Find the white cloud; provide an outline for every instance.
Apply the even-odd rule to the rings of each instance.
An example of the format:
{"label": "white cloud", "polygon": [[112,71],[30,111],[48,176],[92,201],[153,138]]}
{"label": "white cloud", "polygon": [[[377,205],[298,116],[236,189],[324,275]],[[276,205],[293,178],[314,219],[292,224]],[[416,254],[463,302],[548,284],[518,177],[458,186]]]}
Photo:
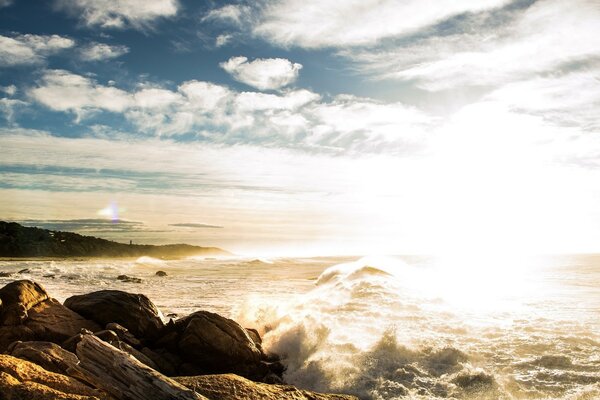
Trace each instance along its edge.
{"label": "white cloud", "polygon": [[498,88],[486,96],[484,100],[495,102],[517,112],[539,115],[545,119],[554,123],[567,126],[577,126],[587,130],[600,130],[600,121],[597,110],[600,109],[600,66],[594,70],[579,71],[557,76],[540,77],[511,83]]}
{"label": "white cloud", "polygon": [[111,59],[119,57],[129,52],[129,47],[122,45],[111,45],[103,43],[90,43],[80,49],[80,58],[85,61],[99,61]]}
{"label": "white cloud", "polygon": [[0,66],[9,66],[39,64],[44,61],[47,56],[57,53],[75,46],[75,41],[69,38],[57,35],[40,35],[26,34],[24,35],[18,35],[11,37],[0,35]]}
{"label": "white cloud", "polygon": [[295,110],[321,98],[318,94],[303,89],[301,90],[290,91],[280,95],[270,94],[255,92],[242,92],[237,95],[235,99],[236,108],[243,111],[287,110]]}
{"label": "white cloud", "polygon": [[61,70],[46,71],[36,87],[27,90],[28,96],[37,102],[55,111],[72,112],[77,116],[76,123],[101,111],[120,113],[135,125],[138,132],[149,135],[164,136],[191,134],[210,139],[214,143],[234,144],[238,143],[257,144],[274,147],[304,148],[308,150],[386,152],[409,152],[419,148],[427,136],[422,133],[425,127],[435,123],[435,119],[413,108],[400,103],[384,104],[370,99],[347,96],[339,96],[327,103],[317,94],[305,89],[285,91],[277,94],[257,92],[236,92],[226,87],[203,81],[185,81],[174,90],[144,85],[134,91],[126,91],[115,87],[103,85],[89,78]]}
{"label": "white cloud", "polygon": [[375,49],[346,50],[342,54],[359,65],[365,73],[372,74],[379,77],[406,80],[415,80],[420,87],[429,90],[449,89],[464,85],[474,85],[491,86],[519,80],[557,69],[568,68],[568,63],[585,61],[600,55],[600,41],[598,37],[597,22],[600,17],[600,9],[595,1],[579,0],[567,3],[559,0],[541,0],[527,8],[514,13],[508,23],[487,31],[484,25],[474,30],[441,37],[435,36],[404,46],[391,46]]}
{"label": "white cloud", "polygon": [[99,26],[103,28],[123,28],[129,25],[138,29],[147,27],[158,18],[175,16],[178,10],[178,0],[56,0],[55,5],[60,9],[65,11],[70,14],[79,17],[87,26]]}
{"label": "white cloud", "polygon": [[233,37],[233,35],[229,34],[220,34],[215,40],[215,46],[217,47],[221,47],[225,45],[230,42]]}
{"label": "white cloud", "polygon": [[347,0],[342,2],[335,0],[280,0],[270,2],[263,8],[259,21],[253,28],[254,33],[276,44],[284,46],[296,46],[308,48],[339,47],[373,44],[383,39],[410,33],[455,15],[468,12],[475,12],[507,4],[508,0],[486,0],[478,1],[458,0],[454,1],[416,0],[401,1],[393,0]]}
{"label": "white cloud", "polygon": [[80,117],[84,116],[86,112],[102,109],[114,112],[124,112],[133,102],[132,96],[126,91],[116,88],[101,85],[88,78],[62,70],[50,70],[45,72],[38,86],[30,89],[27,94],[34,100],[55,111],[73,111]]}
{"label": "white cloud", "polygon": [[5,98],[0,98],[0,113],[3,114],[6,120],[9,124],[13,124],[15,117],[15,113],[18,108],[23,108],[29,105],[28,103],[21,100],[15,99]]}
{"label": "white cloud", "polygon": [[17,92],[17,87],[14,85],[10,85],[6,86],[0,86],[0,91],[4,92],[5,93],[9,96],[14,96]]}
{"label": "white cloud", "polygon": [[220,66],[234,78],[238,81],[262,90],[278,89],[293,83],[297,78],[302,65],[298,63],[293,63],[289,60],[280,58],[258,59],[249,62],[245,56],[231,57],[228,61],[220,63]]}
{"label": "white cloud", "polygon": [[245,16],[248,16],[250,12],[250,8],[245,6],[239,5],[234,5],[230,4],[222,7],[210,10],[203,18],[202,21],[213,20],[221,21],[237,25],[241,25],[243,20]]}
{"label": "white cloud", "polygon": [[0,0],[0,8],[6,7],[12,5],[13,1],[14,0]]}
{"label": "white cloud", "polygon": [[232,95],[231,91],[228,88],[208,82],[193,80],[195,81],[186,81],[179,86],[179,91],[185,95],[193,108],[198,108],[210,111],[214,110],[219,106],[224,107],[224,102],[228,100]]}

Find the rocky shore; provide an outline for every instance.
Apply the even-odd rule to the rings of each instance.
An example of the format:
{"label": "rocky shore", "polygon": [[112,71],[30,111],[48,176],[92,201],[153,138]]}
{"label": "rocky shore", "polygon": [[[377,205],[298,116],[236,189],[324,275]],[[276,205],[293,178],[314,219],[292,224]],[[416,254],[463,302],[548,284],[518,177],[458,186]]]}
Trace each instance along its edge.
{"label": "rocky shore", "polygon": [[50,296],[40,284],[27,280],[17,280],[0,289],[0,391],[0,399],[79,399],[133,400],[140,399],[228,399],[291,399],[300,400],[355,399],[351,396],[308,392],[283,383],[284,368],[278,356],[264,351],[257,330],[242,327],[234,321],[208,311],[198,311],[177,320],[166,323],[160,311],[145,295],[113,290],[105,290],[70,297],[62,304]]}

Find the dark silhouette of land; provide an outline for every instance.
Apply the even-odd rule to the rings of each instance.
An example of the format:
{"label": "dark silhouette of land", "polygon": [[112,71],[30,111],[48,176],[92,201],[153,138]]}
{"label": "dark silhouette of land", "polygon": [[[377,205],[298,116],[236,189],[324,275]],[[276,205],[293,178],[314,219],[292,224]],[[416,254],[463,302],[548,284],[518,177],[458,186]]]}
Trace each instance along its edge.
{"label": "dark silhouette of land", "polygon": [[14,222],[8,222],[0,221],[0,257],[26,258],[31,257],[50,257],[54,258],[75,257],[133,257],[148,256],[160,258],[173,258],[200,255],[230,255],[231,253],[216,247],[203,247],[184,244],[154,245],[141,245],[120,243],[90,236],[85,236],[70,232],[53,231],[34,227],[26,227]]}

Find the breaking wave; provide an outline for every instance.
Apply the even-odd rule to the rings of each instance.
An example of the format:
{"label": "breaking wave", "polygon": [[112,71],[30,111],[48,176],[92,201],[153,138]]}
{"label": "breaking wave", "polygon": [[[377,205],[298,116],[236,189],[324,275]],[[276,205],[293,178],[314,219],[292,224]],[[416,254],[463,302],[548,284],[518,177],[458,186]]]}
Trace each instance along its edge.
{"label": "breaking wave", "polygon": [[600,399],[600,346],[594,333],[577,322],[557,321],[548,316],[542,317],[535,310],[512,312],[508,310],[485,315],[457,311],[443,298],[427,295],[423,272],[401,261],[364,259],[359,261],[330,267],[319,276],[312,290],[288,303],[268,304],[258,301],[247,303],[238,310],[237,318],[249,326],[261,326],[265,348],[283,356],[287,369],[284,377],[290,383],[312,390],[353,394],[362,399],[558,399]]}

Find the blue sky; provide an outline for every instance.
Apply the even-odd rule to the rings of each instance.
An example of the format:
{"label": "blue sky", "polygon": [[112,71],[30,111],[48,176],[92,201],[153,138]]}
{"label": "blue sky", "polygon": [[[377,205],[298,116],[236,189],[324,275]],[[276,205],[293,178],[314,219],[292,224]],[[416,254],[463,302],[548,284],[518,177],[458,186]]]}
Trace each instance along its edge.
{"label": "blue sky", "polygon": [[209,2],[165,0],[57,0],[42,2],[0,0],[0,218],[125,240],[159,243],[178,241],[222,246],[236,251],[329,253],[333,252],[424,253],[470,249],[550,252],[599,251],[600,220],[599,155],[600,4],[591,0],[561,1],[556,0],[406,1],[265,0],[257,2]]}

